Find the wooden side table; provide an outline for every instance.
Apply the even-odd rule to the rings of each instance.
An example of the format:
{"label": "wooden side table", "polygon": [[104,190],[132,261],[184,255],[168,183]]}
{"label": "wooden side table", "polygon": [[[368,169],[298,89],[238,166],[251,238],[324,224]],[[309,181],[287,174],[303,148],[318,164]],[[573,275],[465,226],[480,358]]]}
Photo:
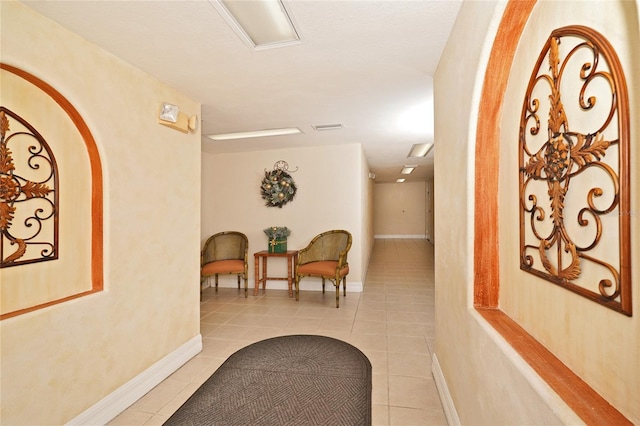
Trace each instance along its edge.
{"label": "wooden side table", "polygon": [[[294,277],[293,276],[296,261],[297,262],[298,250],[291,250],[281,253],[271,253],[266,250],[265,250],[254,253],[255,269],[255,283],[254,296],[258,295],[260,283],[262,282],[263,290],[266,290],[266,280],[287,280],[288,282],[289,297],[293,297],[292,285]],[[287,258],[287,277],[269,277],[267,271],[267,259],[272,257]],[[260,262],[262,265],[262,275],[260,272]]]}

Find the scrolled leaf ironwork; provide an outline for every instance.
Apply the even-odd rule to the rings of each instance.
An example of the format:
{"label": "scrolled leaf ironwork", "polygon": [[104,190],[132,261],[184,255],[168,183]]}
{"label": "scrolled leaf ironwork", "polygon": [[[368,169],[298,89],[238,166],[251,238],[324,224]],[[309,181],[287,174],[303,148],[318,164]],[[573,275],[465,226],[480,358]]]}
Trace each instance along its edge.
{"label": "scrolled leaf ironwork", "polygon": [[[581,26],[568,26],[552,32],[537,60],[524,99],[520,125],[519,144],[520,240],[520,268],[526,271],[626,315],[631,315],[631,259],[629,215],[624,214],[630,210],[630,186],[629,111],[627,90],[623,72],[614,49],[602,35],[592,29]],[[546,141],[541,131],[541,100],[537,96],[548,92],[549,112]],[[577,107],[565,108],[564,99],[577,99]],[[577,96],[565,93],[575,87],[578,92]],[[603,184],[595,183],[594,173],[598,173],[598,183],[605,177]],[[581,61],[574,75],[574,61]],[[581,132],[577,128],[594,127]],[[544,193],[548,196],[548,203],[544,203]],[[607,84],[594,84],[601,79]],[[547,186],[545,192],[539,184]],[[602,88],[611,89],[609,94]],[[543,68],[546,60],[548,69]]]}
{"label": "scrolled leaf ironwork", "polygon": [[[56,259],[58,258],[58,176],[55,158],[45,139],[25,120],[15,113],[4,107],[0,107],[0,265],[1,268]],[[10,133],[9,117],[27,130]],[[16,157],[22,159],[19,163],[14,157],[9,145],[18,149],[28,144],[23,153],[19,151]]]}

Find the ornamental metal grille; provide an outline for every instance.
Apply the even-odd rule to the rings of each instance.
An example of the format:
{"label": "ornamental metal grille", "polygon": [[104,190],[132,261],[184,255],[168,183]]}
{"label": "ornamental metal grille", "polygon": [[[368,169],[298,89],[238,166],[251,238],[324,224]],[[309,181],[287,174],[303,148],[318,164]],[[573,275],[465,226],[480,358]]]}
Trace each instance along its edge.
{"label": "ornamental metal grille", "polygon": [[[528,85],[521,117],[519,139],[520,268],[526,271],[619,312],[631,316],[630,180],[629,110],[626,84],[622,69],[614,49],[602,35],[586,26],[568,26],[553,31],[539,56]],[[547,130],[542,128],[541,120],[548,116]]]}
{"label": "ornamental metal grille", "polygon": [[[0,268],[58,259],[58,173],[55,158],[47,142],[26,120],[4,107],[0,107]],[[11,124],[14,128],[13,133],[9,133]]]}

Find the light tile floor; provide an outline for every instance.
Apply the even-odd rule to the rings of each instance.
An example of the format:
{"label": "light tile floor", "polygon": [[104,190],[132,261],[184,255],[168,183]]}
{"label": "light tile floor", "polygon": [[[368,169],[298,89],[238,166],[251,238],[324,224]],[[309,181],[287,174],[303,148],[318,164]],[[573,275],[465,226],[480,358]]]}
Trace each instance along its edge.
{"label": "light tile floor", "polygon": [[234,352],[252,343],[268,338],[290,334],[316,334],[337,338],[356,346],[367,355],[373,366],[373,424],[406,426],[429,425],[447,425],[446,420],[431,372],[431,358],[434,340],[434,291],[433,246],[425,240],[411,239],[376,239],[374,245],[363,293],[348,293],[346,298],[341,296],[339,309],[335,309],[335,292],[330,284],[325,295],[320,292],[301,292],[299,302],[289,298],[285,290],[268,290],[255,297],[251,295],[246,299],[236,289],[220,288],[217,294],[213,289],[204,290],[201,306],[201,333],[203,337],[203,351],[112,421],[110,425],[160,425]]}

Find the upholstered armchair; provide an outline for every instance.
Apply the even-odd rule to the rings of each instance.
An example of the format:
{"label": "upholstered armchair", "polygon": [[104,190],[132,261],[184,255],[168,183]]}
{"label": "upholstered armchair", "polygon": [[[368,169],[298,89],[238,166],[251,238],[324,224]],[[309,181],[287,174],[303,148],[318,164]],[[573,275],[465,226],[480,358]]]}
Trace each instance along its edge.
{"label": "upholstered armchair", "polygon": [[201,288],[204,281],[207,277],[215,276],[215,289],[218,290],[218,276],[221,274],[237,274],[238,286],[240,290],[240,278],[244,278],[244,285],[245,297],[248,297],[248,240],[246,235],[242,233],[233,231],[228,231],[215,234],[208,238],[201,253]]}
{"label": "upholstered armchair", "polygon": [[349,266],[347,260],[347,256],[352,244],[352,236],[348,231],[342,230],[331,230],[320,234],[313,238],[308,246],[299,251],[295,271],[295,284],[296,300],[299,300],[299,284],[301,278],[310,276],[322,278],[322,286],[323,294],[325,291],[325,280],[328,279],[334,284],[336,291],[336,308],[339,308],[340,284],[342,280],[344,296],[346,296],[346,277],[349,272]]}

